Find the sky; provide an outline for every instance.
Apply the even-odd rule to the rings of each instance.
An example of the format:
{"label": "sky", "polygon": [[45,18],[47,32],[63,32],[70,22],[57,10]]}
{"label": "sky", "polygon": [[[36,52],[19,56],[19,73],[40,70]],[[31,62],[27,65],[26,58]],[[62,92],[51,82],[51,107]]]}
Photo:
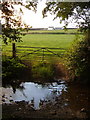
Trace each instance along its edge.
{"label": "sky", "polygon": [[[23,8],[23,15],[21,15],[22,17],[22,21],[29,26],[33,28],[46,28],[51,27],[51,26],[55,28],[56,27],[61,27],[61,29],[64,25],[64,21],[61,25],[59,18],[58,18],[54,20],[53,20],[55,16],[56,15],[50,15],[52,14],[48,13],[48,16],[44,18],[43,17],[42,12],[43,8],[47,5],[45,5],[46,0],[38,0],[37,10],[36,14],[34,11],[26,9],[27,8]],[[74,22],[73,23],[69,23],[68,28],[74,28],[76,25]],[[20,9],[20,6],[16,5],[16,8],[17,10]],[[18,12],[15,13],[18,15]],[[24,2],[27,0],[23,0]],[[71,19],[68,20],[71,21]]]}
{"label": "sky", "polygon": [[[37,12],[36,13],[32,11],[25,9],[24,12],[23,18],[22,18],[24,22],[28,25],[32,26],[32,28],[48,28],[49,26],[58,27],[63,27],[64,25],[64,23],[60,24],[60,22],[59,18],[58,18],[54,20],[53,20],[55,16],[48,13],[48,17],[43,18],[42,13],[42,11],[45,6],[45,0],[42,1],[40,0],[39,1],[37,8]],[[67,26],[71,28],[74,27],[75,27],[75,23],[71,23]]]}

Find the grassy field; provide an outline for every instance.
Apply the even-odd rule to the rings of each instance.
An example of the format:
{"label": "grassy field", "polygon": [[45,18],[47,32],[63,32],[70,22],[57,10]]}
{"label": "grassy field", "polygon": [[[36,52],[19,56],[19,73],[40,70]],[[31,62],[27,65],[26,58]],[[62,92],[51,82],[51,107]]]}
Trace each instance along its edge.
{"label": "grassy field", "polygon": [[16,44],[19,45],[23,45],[35,47],[47,47],[62,48],[66,48],[70,47],[71,44],[74,39],[74,36],[76,35],[65,35],[59,34],[61,35],[55,34],[29,34],[27,35],[22,37],[22,41],[24,42],[18,43]]}
{"label": "grassy field", "polygon": [[[21,46],[36,47],[41,47],[56,48],[64,48],[62,49],[48,49],[50,50],[56,54],[60,54],[59,55],[64,53],[66,50],[70,48],[72,44],[75,39],[75,34],[47,34],[51,32],[53,33],[57,32],[55,33],[61,33],[66,31],[62,30],[48,31],[43,31],[39,30],[41,31],[37,31],[37,34],[28,34],[22,37],[22,42],[18,43],[16,43],[16,46],[18,47],[16,47],[18,55],[19,56],[21,56],[28,53],[32,53],[34,49],[35,50],[39,50],[35,48],[21,48],[17,46]],[[13,54],[9,51],[12,51],[12,45],[11,43],[8,45],[4,45],[3,43],[3,54],[9,55]],[[65,32],[72,33],[76,33],[76,29],[72,30],[69,30]],[[37,53],[38,53],[42,55],[43,53],[42,49],[38,52],[34,52]],[[48,54],[52,55],[52,53],[48,51],[48,52],[45,53]],[[47,32],[44,34],[38,34],[39,32],[43,32],[41,33]],[[35,31],[31,31],[32,33],[36,32],[36,29]],[[45,52],[46,51],[48,50],[44,50],[44,54]]]}

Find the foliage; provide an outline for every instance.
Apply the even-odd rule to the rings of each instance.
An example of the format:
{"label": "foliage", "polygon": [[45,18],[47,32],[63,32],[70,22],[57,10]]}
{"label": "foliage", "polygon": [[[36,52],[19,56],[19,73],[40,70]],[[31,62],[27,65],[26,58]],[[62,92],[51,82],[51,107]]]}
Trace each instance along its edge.
{"label": "foliage", "polygon": [[[5,44],[7,44],[9,42],[14,42],[12,41],[19,42],[21,41],[21,35],[26,35],[23,33],[20,32],[27,29],[23,29],[22,27],[27,28],[28,26],[26,24],[22,23],[22,19],[21,17],[23,13],[22,7],[24,7],[30,10],[32,10],[32,7],[34,11],[36,7],[36,3],[32,2],[29,2],[28,5],[26,3],[25,5],[21,2],[4,2],[0,3],[0,4],[2,7],[1,11],[2,13],[2,17],[1,15],[2,19],[1,23],[2,25],[2,37]],[[19,5],[20,6],[19,15],[17,12],[19,11],[15,12],[15,5]]]}
{"label": "foliage", "polygon": [[3,80],[6,79],[12,79],[16,78],[21,77],[21,75],[23,71],[26,67],[24,64],[22,64],[18,58],[14,59],[15,58],[8,58],[3,56],[2,59],[2,76]]}
{"label": "foliage", "polygon": [[66,27],[70,21],[67,20],[72,17],[72,20],[75,20],[76,24],[77,22],[80,29],[81,27],[81,30],[88,30],[86,29],[90,28],[90,21],[89,23],[90,15],[90,6],[89,4],[90,2],[48,2],[47,1],[46,6],[43,11],[43,13],[42,11],[44,17],[47,15],[48,11],[52,14],[55,14],[56,17],[55,18],[59,17],[60,18],[60,22],[65,21],[65,26],[63,27],[67,28]]}
{"label": "foliage", "polygon": [[80,40],[80,38],[78,38],[79,40],[76,39],[73,44],[72,48],[68,51],[66,58],[66,64],[70,74],[70,79],[73,80],[78,80],[85,81],[85,82],[89,81],[90,77],[89,73],[90,69],[89,71],[90,68],[88,56],[89,56],[89,51],[87,45],[88,47],[88,45],[85,40],[87,38],[84,38]]}

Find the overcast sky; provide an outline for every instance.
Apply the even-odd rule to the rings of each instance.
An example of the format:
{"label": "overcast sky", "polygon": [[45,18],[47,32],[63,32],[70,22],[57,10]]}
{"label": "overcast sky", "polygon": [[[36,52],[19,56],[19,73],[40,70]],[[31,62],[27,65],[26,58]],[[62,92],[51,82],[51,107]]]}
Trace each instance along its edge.
{"label": "overcast sky", "polygon": [[[32,11],[25,9],[24,12],[23,21],[27,24],[33,27],[34,28],[41,27],[39,28],[43,27],[41,28],[46,28],[50,26],[59,27],[63,27],[64,24],[60,24],[59,18],[54,20],[53,21],[54,15],[52,15],[48,14],[48,17],[43,18],[42,13],[42,11],[45,6],[45,0],[42,1],[40,0],[39,1],[37,8],[37,12],[36,13]],[[69,24],[68,28],[69,27],[75,27],[75,25],[76,24],[73,23]]]}

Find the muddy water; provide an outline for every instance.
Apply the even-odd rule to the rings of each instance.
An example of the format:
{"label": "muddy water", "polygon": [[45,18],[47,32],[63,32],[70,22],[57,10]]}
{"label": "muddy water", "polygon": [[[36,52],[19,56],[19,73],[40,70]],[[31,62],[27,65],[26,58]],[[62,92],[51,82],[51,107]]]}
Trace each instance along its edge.
{"label": "muddy water", "polygon": [[21,83],[19,88],[14,89],[10,86],[5,88],[3,86],[2,89],[2,97],[3,95],[2,102],[5,103],[12,103],[18,101],[25,101],[32,105],[34,108],[35,109],[39,109],[41,104],[43,104],[47,102],[54,101],[55,101],[55,98],[61,95],[63,91],[66,91],[67,87],[65,83],[63,82],[55,83],[57,82],[51,83],[47,83],[43,85],[32,82],[24,82],[26,83]]}
{"label": "muddy water", "polygon": [[[3,87],[1,88],[2,90],[2,98],[0,98],[0,102],[4,103],[8,103],[12,104],[18,101],[25,101],[32,106],[33,106],[34,109],[40,109],[41,106],[45,104],[46,105],[47,103],[54,102],[54,101],[58,103],[57,105],[58,105],[62,107],[67,107],[69,106],[71,110],[75,111],[82,111],[80,112],[87,111],[85,112],[89,111],[88,114],[90,111],[90,100],[89,102],[90,94],[90,88],[88,86],[77,84],[67,84],[64,82],[60,82],[48,83],[44,84],[44,85],[32,82],[24,82],[26,83],[21,83],[18,88],[14,88],[10,86],[6,87],[7,88]],[[55,99],[58,97],[58,98],[62,97],[64,99],[60,99],[63,101],[61,106],[60,100],[59,98],[59,100]]]}

